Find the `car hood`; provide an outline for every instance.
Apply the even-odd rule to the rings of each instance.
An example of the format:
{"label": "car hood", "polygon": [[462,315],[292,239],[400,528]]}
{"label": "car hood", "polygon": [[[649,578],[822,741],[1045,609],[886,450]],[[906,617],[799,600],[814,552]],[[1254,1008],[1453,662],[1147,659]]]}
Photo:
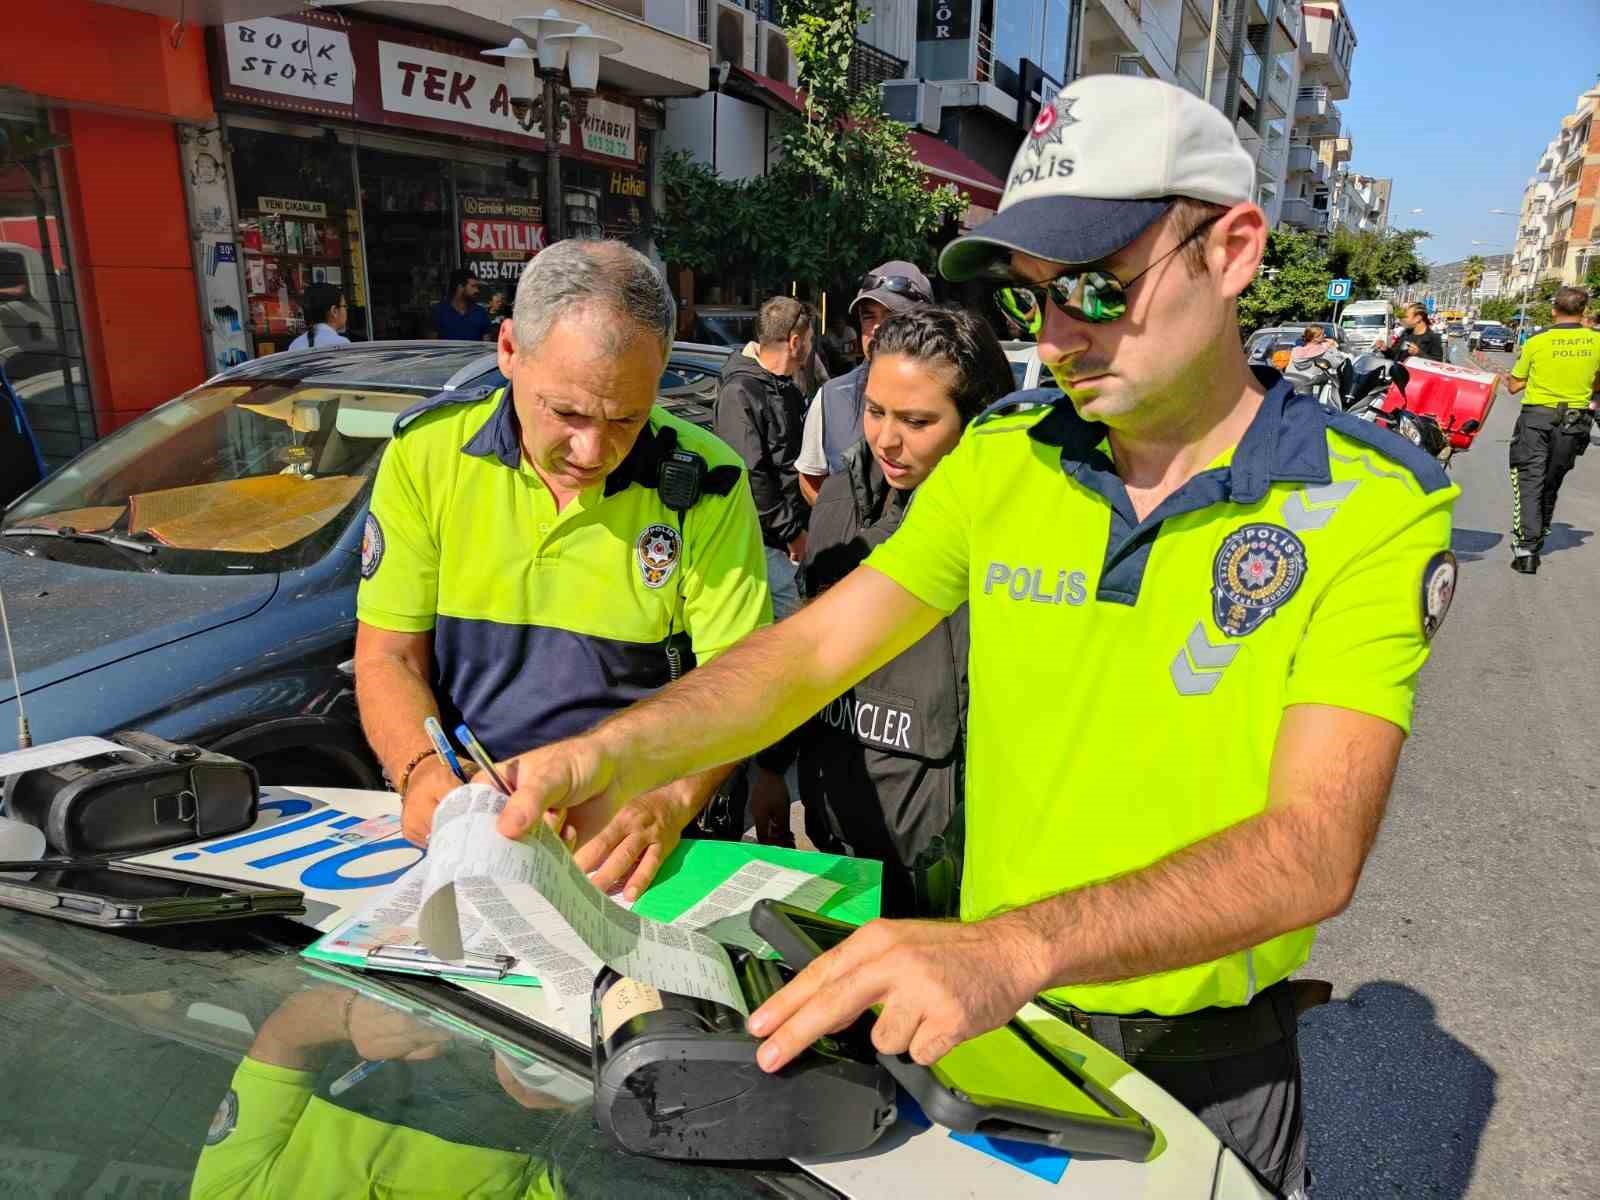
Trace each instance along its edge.
{"label": "car hood", "polygon": [[[222,576],[160,575],[79,566],[0,551],[0,572],[21,685],[25,693],[252,615],[270,601],[278,586],[278,575]],[[7,664],[0,660],[0,680],[9,685]],[[0,705],[8,700],[12,688],[0,685]]]}

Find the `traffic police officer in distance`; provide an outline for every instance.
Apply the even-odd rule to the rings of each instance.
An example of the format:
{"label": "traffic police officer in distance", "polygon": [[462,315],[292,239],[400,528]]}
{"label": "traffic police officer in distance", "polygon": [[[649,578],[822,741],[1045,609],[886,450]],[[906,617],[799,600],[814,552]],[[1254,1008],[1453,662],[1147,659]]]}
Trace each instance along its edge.
{"label": "traffic police officer in distance", "polygon": [[876,1004],[875,1046],[932,1063],[960,1042],[1008,1021],[1034,994],[1180,1098],[1277,1193],[1298,1193],[1306,1176],[1294,1015],[1310,989],[1286,982],[1309,955],[1316,925],[1348,905],[1379,825],[1410,718],[1415,680],[1454,588],[1449,516],[1457,492],[1436,462],[1389,432],[1324,409],[1270,372],[1253,375],[1241,351],[1236,302],[1262,262],[1268,223],[1251,198],[1254,168],[1225,117],[1196,97],[1160,82],[1107,74],[1078,80],[1044,108],[1016,157],[998,217],[945,249],[940,268],[954,280],[987,276],[1030,288],[1042,313],[1039,353],[1065,391],[1014,395],[1033,406],[974,423],[921,487],[901,526],[861,567],[797,614],[590,734],[525,756],[499,828],[513,836],[550,809],[581,811],[592,796],[630,795],[769,743],[967,602],[971,632],[962,922],[876,921],[828,952],[750,1017],[769,1071]]}
{"label": "traffic police officer in distance", "polygon": [[1526,574],[1536,574],[1544,541],[1549,531],[1560,486],[1580,455],[1587,449],[1594,422],[1594,407],[1600,403],[1600,331],[1585,326],[1582,320],[1589,293],[1577,287],[1559,288],[1552,301],[1554,324],[1527,339],[1509,377],[1501,380],[1510,395],[1523,394],[1522,405],[1509,450],[1513,495],[1513,569]]}
{"label": "traffic police officer in distance", "polygon": [[[436,714],[448,730],[465,719],[493,757],[504,758],[582,731],[608,714],[648,694],[697,662],[703,664],[771,619],[761,535],[747,480],[737,457],[715,437],[653,406],[675,323],[671,293],[647,259],[620,242],[564,241],[538,254],[520,275],[513,320],[500,326],[499,365],[510,384],[487,394],[446,393],[402,415],[377,475],[362,552],[356,659],[357,696],[367,737],[403,799],[403,830],[410,841],[425,843],[438,802],[458,782],[432,748],[422,722]],[[601,887],[640,891],[727,771],[719,768],[608,809],[599,804],[575,822],[579,861]]]}

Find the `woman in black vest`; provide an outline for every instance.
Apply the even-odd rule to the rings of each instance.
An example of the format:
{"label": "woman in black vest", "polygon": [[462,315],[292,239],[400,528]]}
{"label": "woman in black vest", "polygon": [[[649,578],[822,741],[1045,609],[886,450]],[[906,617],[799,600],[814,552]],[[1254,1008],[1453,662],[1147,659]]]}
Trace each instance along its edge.
{"label": "woman in black vest", "polygon": [[[893,661],[876,671],[759,759],[761,769],[778,773],[796,759],[807,832],[820,849],[883,860],[885,915],[953,916],[958,912],[967,682],[968,616],[964,605]],[[968,422],[1015,386],[1007,359],[988,324],[963,310],[927,307],[891,317],[878,328],[866,391],[862,440],[846,454],[843,469],[827,478],[812,513],[802,577],[805,596],[813,598],[849,573],[897,529],[918,486],[959,440]],[[787,813],[757,813],[757,829],[787,823]],[[757,790],[763,795],[784,795],[780,784]]]}

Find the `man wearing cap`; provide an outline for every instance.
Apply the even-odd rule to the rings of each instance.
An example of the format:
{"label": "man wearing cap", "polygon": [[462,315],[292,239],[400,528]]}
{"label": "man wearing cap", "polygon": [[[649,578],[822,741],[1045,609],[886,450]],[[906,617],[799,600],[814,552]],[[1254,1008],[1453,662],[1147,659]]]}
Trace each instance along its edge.
{"label": "man wearing cap", "polygon": [[1254,168],[1225,117],[1190,94],[1160,82],[1106,74],[1077,80],[1044,109],[1016,157],[997,218],[943,252],[942,272],[1026,288],[1040,316],[1039,353],[1064,391],[1018,393],[1012,410],[975,423],[919,490],[899,530],[848,577],[797,614],[586,735],[524,756],[500,831],[515,837],[543,812],[634,793],[768,744],[967,602],[971,625],[966,845],[960,922],[875,921],[828,952],[749,1018],[768,1071],[875,1005],[874,1045],[931,1064],[961,1042],[1003,1024],[1034,997],[1176,1095],[1278,1195],[1296,1195],[1307,1185],[1295,1015],[1319,990],[1287,981],[1310,952],[1316,925],[1349,904],[1379,825],[1410,717],[1415,680],[1454,591],[1449,515],[1457,492],[1436,462],[1396,436],[1325,408],[1244,360],[1235,303],[1261,264],[1268,225],[1251,198]]}
{"label": "man wearing cap", "polygon": [[864,361],[856,368],[824,384],[813,399],[805,417],[800,454],[795,463],[802,494],[813,505],[827,476],[840,470],[844,455],[861,437],[866,383],[876,329],[889,316],[932,301],[932,287],[924,274],[912,263],[895,260],[883,263],[864,276],[848,311],[859,324]]}

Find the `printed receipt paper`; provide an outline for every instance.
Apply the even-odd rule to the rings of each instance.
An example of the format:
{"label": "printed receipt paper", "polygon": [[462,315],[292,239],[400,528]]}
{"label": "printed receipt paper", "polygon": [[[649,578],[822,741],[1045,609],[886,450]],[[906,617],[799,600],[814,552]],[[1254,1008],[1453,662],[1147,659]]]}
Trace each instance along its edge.
{"label": "printed receipt paper", "polygon": [[553,1001],[567,1011],[587,1012],[593,982],[601,963],[654,988],[721,1003],[749,1015],[727,950],[703,933],[639,916],[603,895],[575,863],[556,835],[540,821],[525,840],[512,841],[497,834],[494,823],[507,797],[488,785],[468,784],[448,794],[436,811],[426,859],[416,869],[426,872],[416,930],[422,942],[438,959],[461,961],[468,940],[479,950],[488,936],[518,961],[516,970],[536,976]]}

